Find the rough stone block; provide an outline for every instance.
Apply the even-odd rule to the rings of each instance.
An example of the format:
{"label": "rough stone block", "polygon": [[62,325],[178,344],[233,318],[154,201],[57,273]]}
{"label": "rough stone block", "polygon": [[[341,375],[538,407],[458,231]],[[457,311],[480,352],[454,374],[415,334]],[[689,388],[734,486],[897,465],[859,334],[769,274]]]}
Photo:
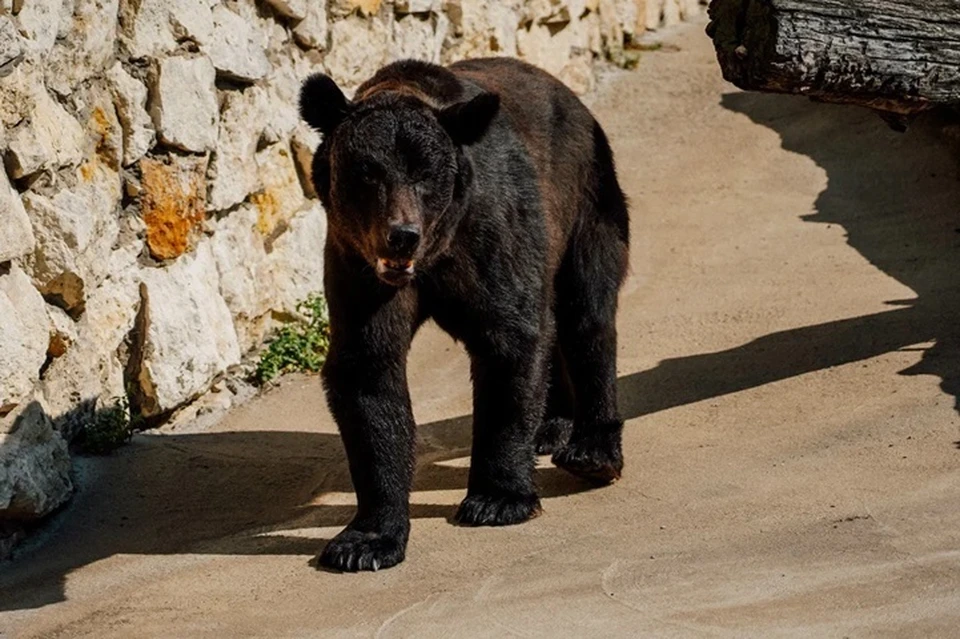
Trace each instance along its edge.
{"label": "rough stone block", "polygon": [[220,285],[216,262],[209,243],[203,242],[193,254],[184,256],[168,267],[143,270],[145,331],[140,368],[137,378],[140,409],[146,417],[158,415],[184,404],[208,389],[215,378],[240,361],[240,348],[229,310],[220,292]]}
{"label": "rough stone block", "polygon": [[219,111],[215,86],[216,72],[214,66],[206,56],[191,57],[177,56],[160,60],[150,79],[150,113],[161,141],[186,151],[202,152],[215,148],[218,132],[217,126]]}

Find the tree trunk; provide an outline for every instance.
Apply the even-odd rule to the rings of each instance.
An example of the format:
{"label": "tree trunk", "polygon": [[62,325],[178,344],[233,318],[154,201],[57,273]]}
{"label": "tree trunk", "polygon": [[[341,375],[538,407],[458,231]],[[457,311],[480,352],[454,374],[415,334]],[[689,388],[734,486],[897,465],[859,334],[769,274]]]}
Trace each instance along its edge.
{"label": "tree trunk", "polygon": [[706,32],[713,38],[724,77],[742,89],[806,95],[824,101],[857,104],[896,114],[909,115],[935,106],[960,104],[960,0],[712,0],[709,11],[711,21]]}

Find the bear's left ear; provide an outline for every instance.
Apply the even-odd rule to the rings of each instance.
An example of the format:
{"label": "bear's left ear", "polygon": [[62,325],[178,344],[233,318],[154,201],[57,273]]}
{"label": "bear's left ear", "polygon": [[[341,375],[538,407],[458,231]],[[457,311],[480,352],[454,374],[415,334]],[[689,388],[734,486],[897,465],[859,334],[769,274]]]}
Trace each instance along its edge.
{"label": "bear's left ear", "polygon": [[345,96],[334,80],[323,74],[315,74],[306,79],[301,89],[299,105],[301,117],[310,125],[325,135],[331,133],[351,111],[353,105]]}
{"label": "bear's left ear", "polygon": [[470,146],[480,140],[499,111],[500,99],[496,93],[483,92],[468,101],[455,104],[444,108],[437,113],[438,120],[456,145]]}

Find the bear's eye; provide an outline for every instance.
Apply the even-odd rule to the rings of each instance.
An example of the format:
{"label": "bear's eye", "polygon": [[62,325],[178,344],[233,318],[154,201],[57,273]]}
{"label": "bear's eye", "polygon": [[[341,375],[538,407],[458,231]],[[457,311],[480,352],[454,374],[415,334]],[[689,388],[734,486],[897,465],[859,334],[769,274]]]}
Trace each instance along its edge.
{"label": "bear's eye", "polygon": [[381,175],[379,168],[372,164],[364,162],[357,165],[354,175],[362,183],[366,185],[375,185],[380,181]]}
{"label": "bear's eye", "polygon": [[419,185],[428,182],[432,179],[433,175],[432,171],[428,168],[424,167],[420,167],[409,172],[407,177],[411,185]]}

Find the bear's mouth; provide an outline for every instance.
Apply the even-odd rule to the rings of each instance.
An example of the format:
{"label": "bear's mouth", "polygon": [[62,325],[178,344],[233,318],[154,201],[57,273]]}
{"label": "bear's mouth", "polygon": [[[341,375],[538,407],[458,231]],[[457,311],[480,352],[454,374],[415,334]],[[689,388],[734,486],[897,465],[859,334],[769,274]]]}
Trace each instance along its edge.
{"label": "bear's mouth", "polygon": [[397,286],[403,285],[412,280],[415,273],[413,260],[400,259],[398,260],[381,257],[377,259],[377,274],[379,278],[389,284]]}

